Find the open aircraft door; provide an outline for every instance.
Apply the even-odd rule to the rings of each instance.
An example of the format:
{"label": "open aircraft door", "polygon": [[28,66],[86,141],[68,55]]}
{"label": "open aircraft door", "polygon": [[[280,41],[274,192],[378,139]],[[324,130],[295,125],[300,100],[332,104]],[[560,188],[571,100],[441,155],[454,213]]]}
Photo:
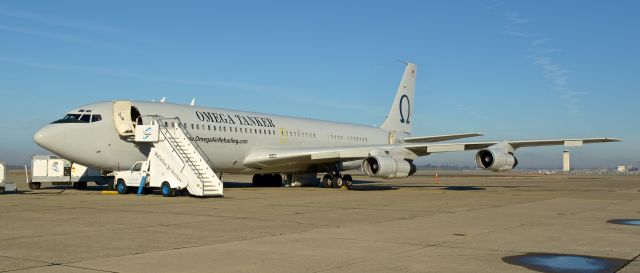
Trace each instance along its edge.
{"label": "open aircraft door", "polygon": [[113,112],[113,120],[117,131],[120,136],[133,136],[135,131],[134,125],[132,121],[132,105],[130,101],[114,101]]}

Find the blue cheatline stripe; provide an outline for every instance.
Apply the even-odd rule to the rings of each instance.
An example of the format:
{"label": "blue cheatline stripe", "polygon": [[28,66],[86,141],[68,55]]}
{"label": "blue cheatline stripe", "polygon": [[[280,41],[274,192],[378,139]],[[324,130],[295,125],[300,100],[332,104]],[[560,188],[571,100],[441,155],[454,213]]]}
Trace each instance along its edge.
{"label": "blue cheatline stripe", "polygon": [[138,189],[137,195],[142,195],[143,191],[146,181],[147,175],[145,175],[147,174],[143,175]]}

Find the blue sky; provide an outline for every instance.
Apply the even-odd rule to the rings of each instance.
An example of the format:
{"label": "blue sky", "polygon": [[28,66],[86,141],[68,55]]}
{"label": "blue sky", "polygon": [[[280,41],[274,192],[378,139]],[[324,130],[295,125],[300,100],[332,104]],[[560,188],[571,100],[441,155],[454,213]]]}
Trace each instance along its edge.
{"label": "blue sky", "polygon": [[[609,167],[620,164],[640,165],[639,93],[640,81],[640,20],[637,15],[640,4],[636,1],[249,1],[0,1],[0,160],[15,164],[26,163],[32,154],[44,152],[31,140],[34,131],[76,106],[102,100],[125,99],[157,100],[164,96],[171,102],[188,103],[193,97],[201,105],[291,115],[372,125],[381,123],[387,113],[403,69],[398,60],[409,60],[419,65],[414,122],[414,135],[428,135],[469,132],[485,132],[484,140],[560,138],[565,137],[616,137],[624,139],[623,143],[593,145],[572,149],[575,167]],[[518,156],[523,167],[560,167],[562,147],[520,150]],[[421,163],[472,165],[473,152],[426,157]]]}

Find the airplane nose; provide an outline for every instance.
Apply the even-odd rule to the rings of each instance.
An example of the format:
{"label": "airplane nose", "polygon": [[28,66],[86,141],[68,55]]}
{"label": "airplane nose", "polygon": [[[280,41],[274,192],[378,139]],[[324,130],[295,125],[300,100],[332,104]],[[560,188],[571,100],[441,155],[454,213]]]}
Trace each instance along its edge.
{"label": "airplane nose", "polygon": [[54,130],[51,125],[48,125],[38,130],[34,135],[34,141],[40,146],[46,149],[51,151],[53,147],[54,138],[55,133],[53,132]]}

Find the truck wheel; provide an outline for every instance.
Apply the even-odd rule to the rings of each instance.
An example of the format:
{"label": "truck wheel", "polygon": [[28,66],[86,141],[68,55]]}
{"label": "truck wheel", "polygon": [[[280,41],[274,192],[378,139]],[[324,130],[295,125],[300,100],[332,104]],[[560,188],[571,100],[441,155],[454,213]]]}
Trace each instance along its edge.
{"label": "truck wheel", "polygon": [[119,194],[128,194],[129,192],[129,187],[125,184],[124,180],[120,179],[117,181],[116,188]]}
{"label": "truck wheel", "polygon": [[41,183],[39,182],[30,182],[32,183],[28,183],[29,189],[33,190],[37,190],[40,189],[41,185]]}
{"label": "truck wheel", "polygon": [[169,183],[165,181],[161,185],[161,191],[163,196],[166,197],[174,197],[176,193],[176,191],[173,187],[172,189]]}
{"label": "truck wheel", "polygon": [[85,182],[76,182],[74,186],[77,190],[86,190],[87,188],[87,183]]}

